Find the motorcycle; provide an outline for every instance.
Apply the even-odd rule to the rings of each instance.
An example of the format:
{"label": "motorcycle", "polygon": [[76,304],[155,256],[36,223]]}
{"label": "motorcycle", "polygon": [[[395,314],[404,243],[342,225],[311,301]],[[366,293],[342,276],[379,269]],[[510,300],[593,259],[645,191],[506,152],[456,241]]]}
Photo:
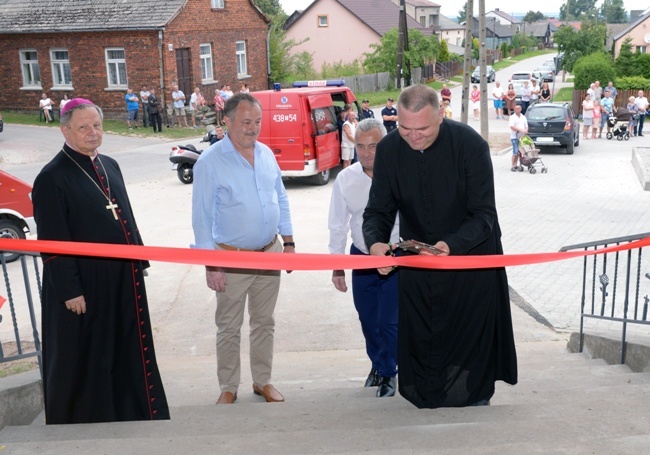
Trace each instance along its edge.
{"label": "motorcycle", "polygon": [[[173,146],[168,159],[173,163],[172,167],[172,171],[176,171],[180,181],[185,184],[191,184],[193,181],[193,167],[203,150],[204,149],[197,149],[193,144],[189,144],[185,145],[181,145]],[[213,144],[213,138],[217,136],[213,126],[208,132],[201,141],[201,143]]]}

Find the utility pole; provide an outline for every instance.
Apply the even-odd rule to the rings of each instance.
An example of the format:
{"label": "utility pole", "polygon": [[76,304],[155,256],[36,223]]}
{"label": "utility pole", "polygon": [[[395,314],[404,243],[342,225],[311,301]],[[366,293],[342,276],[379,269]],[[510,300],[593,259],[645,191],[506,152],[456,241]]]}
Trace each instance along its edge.
{"label": "utility pole", "polygon": [[466,26],[465,31],[465,47],[463,73],[463,80],[461,106],[461,123],[468,123],[468,108],[469,92],[472,52],[472,43],[473,13],[473,0],[467,0]]}
{"label": "utility pole", "polygon": [[404,52],[409,50],[408,39],[408,29],[406,25],[406,17],[405,0],[400,0],[398,24],[398,37],[397,70],[397,78],[396,85],[398,89],[410,85],[410,68],[407,64],[407,75],[408,77],[405,84],[404,73]]}
{"label": "utility pole", "polygon": [[480,72],[480,90],[481,94],[480,103],[480,127],[481,135],[487,142],[489,133],[488,116],[489,118],[487,83],[487,79],[486,44],[486,29],[485,6],[485,0],[479,0],[479,50]]}

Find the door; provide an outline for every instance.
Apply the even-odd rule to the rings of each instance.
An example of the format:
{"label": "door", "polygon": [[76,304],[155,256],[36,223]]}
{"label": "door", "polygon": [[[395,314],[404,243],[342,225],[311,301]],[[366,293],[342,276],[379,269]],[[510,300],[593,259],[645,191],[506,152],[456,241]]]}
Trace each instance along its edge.
{"label": "door", "polygon": [[317,163],[317,168],[319,172],[336,167],[340,161],[340,143],[338,133],[336,126],[337,122],[331,95],[329,94],[308,96],[308,101],[310,106],[314,131],[314,145]]}
{"label": "door", "polygon": [[185,95],[185,105],[189,104],[190,97],[193,91],[191,85],[191,70],[190,53],[189,48],[180,48],[176,50],[176,59],[178,80],[177,81],[179,88]]}

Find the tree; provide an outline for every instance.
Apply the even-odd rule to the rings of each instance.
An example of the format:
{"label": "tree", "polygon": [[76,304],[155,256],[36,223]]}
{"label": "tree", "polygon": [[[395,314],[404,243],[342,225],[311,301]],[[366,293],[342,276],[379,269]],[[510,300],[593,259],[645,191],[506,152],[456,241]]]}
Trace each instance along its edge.
{"label": "tree", "polygon": [[460,10],[459,10],[457,18],[459,24],[465,21],[467,17],[467,6],[468,8],[467,2],[465,2],[462,9]]}
{"label": "tree", "polygon": [[627,14],[624,5],[623,0],[604,0],[604,1],[600,9],[600,15],[605,19],[606,23],[627,23]]}
{"label": "tree", "polygon": [[286,17],[287,16],[279,2],[279,0],[256,0],[255,2],[260,9],[269,17],[280,16],[282,15]]}
{"label": "tree", "polygon": [[[381,39],[379,44],[371,44],[372,53],[364,53],[365,59],[363,63],[364,68],[369,72],[390,72],[391,76],[396,77],[397,65],[398,31],[396,27],[392,27]],[[416,29],[409,29],[408,36],[409,46],[409,50],[404,52],[404,67],[420,67],[429,62],[435,59],[436,55],[433,42]]]}
{"label": "tree", "polygon": [[[575,20],[580,17],[583,13],[587,14],[592,11],[595,7],[596,0],[567,0],[560,8],[560,12],[559,16],[560,20]],[[567,3],[569,4],[569,11],[567,16]]]}
{"label": "tree", "polygon": [[302,78],[307,79],[312,79],[315,74],[315,70],[313,66],[313,54],[306,51],[302,51],[304,52],[299,53],[294,56],[294,73]]}
{"label": "tree", "polygon": [[632,37],[627,37],[622,44],[617,58],[615,62],[615,69],[619,77],[626,76],[632,76],[636,75],[636,60],[635,55],[632,51]]}
{"label": "tree", "polygon": [[443,39],[440,44],[440,51],[438,55],[437,61],[442,62],[446,62],[450,61],[451,58],[450,53],[448,49],[448,45],[447,40]]}
{"label": "tree", "polygon": [[615,71],[611,64],[611,58],[603,52],[597,52],[592,54],[580,57],[573,66],[574,84],[575,89],[580,90],[588,89],[591,83],[597,80],[602,81],[604,86],[609,81],[613,81],[615,77]]}
{"label": "tree", "polygon": [[472,59],[478,59],[479,57],[479,43],[478,38],[474,37],[472,40]]}
{"label": "tree", "polygon": [[576,61],[583,56],[589,55],[595,52],[603,52],[606,38],[606,27],[604,23],[598,23],[588,20],[583,20],[580,31],[575,30],[572,26],[561,26],[554,36],[555,43],[557,43],[559,51],[564,53],[562,68],[571,72]]}
{"label": "tree", "polygon": [[277,82],[286,80],[294,69],[295,57],[291,55],[291,49],[310,39],[308,38],[299,42],[292,39],[287,41],[285,32],[282,26],[284,21],[280,20],[280,16],[275,16],[272,20],[269,36],[269,55],[271,71],[271,75],[272,80]]}
{"label": "tree", "polygon": [[546,19],[546,16],[542,13],[540,11],[534,12],[531,10],[523,17],[523,21],[526,22],[530,23]]}

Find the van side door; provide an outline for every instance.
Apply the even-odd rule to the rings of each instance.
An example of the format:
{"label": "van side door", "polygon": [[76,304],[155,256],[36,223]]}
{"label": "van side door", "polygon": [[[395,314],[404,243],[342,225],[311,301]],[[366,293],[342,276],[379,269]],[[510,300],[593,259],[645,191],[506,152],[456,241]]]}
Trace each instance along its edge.
{"label": "van side door", "polygon": [[311,112],[312,134],[317,164],[317,168],[319,172],[336,167],[340,162],[340,143],[337,125],[337,120],[335,115],[333,103],[330,94],[308,95],[308,100]]}

